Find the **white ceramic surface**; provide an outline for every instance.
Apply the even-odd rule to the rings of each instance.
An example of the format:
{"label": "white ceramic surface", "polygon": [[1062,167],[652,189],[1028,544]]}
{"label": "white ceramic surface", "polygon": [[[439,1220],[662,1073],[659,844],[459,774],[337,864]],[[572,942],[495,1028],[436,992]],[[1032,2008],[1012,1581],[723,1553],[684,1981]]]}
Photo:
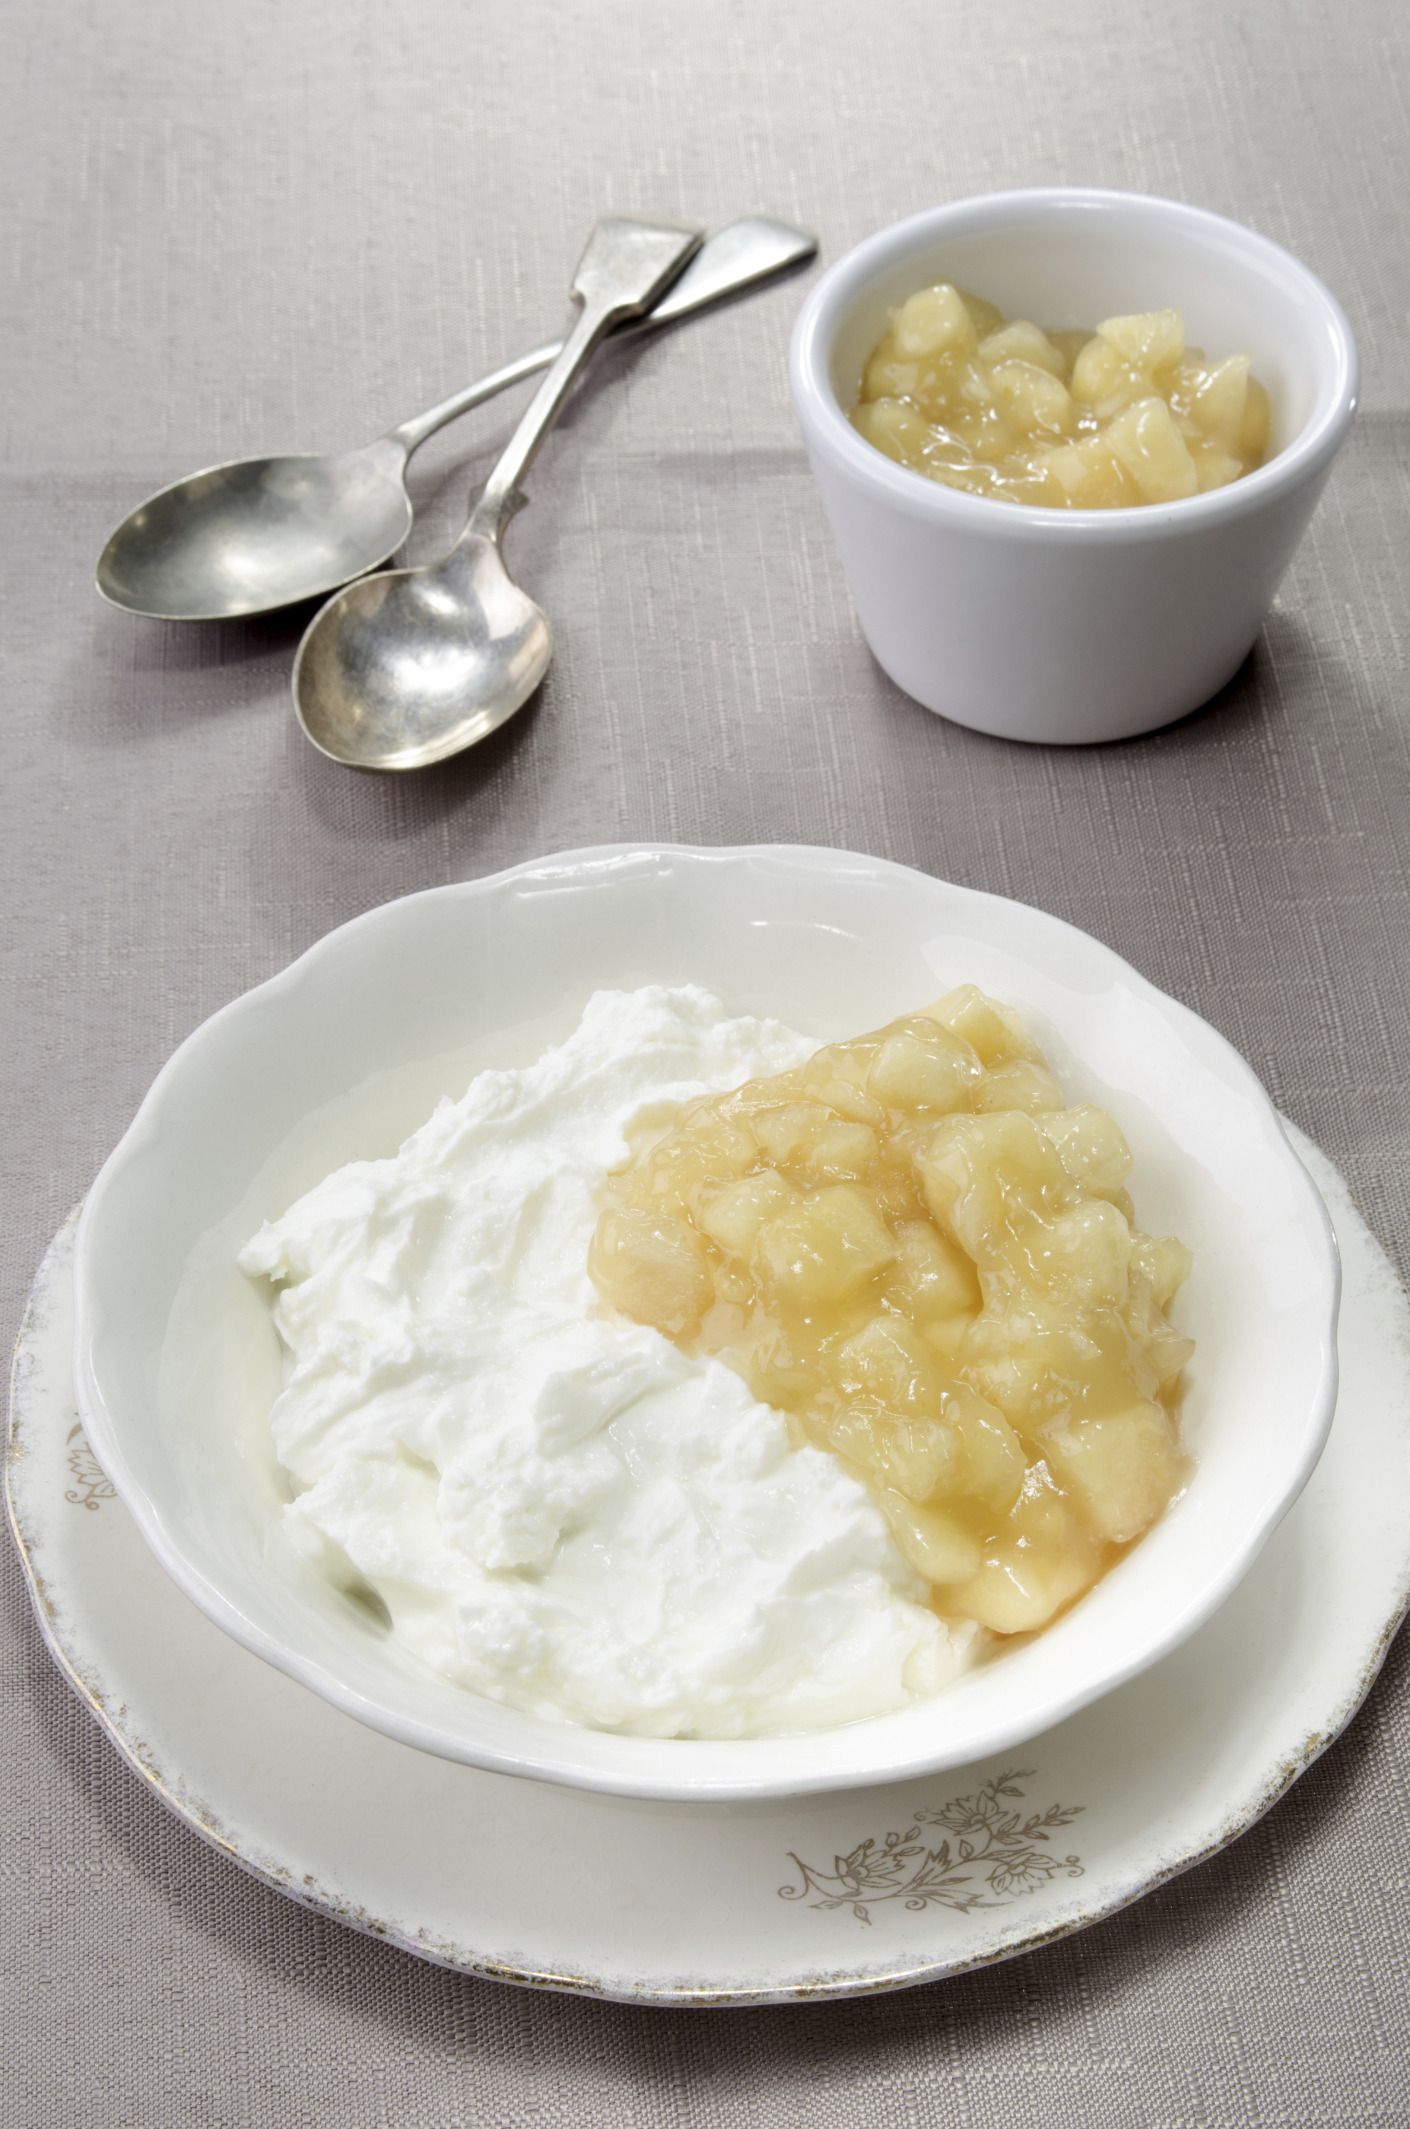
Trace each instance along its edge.
{"label": "white ceramic surface", "polygon": [[[571,854],[386,905],[332,933],[286,971],[213,1017],[170,1060],[90,1194],[77,1237],[75,1385],[89,1440],[158,1558],[189,1596],[236,1639],[389,1736],[471,1764],[644,1797],[754,1798],[904,1779],[1017,1746],[1178,1646],[1224,1601],[1304,1482],[1322,1445],[1335,1394],[1336,1253],[1324,1208],[1255,1077],[1223,1040],[1097,942],[1042,913],[847,853],[790,848],[706,851],[630,846]],[[1179,1318],[1199,1341],[1183,1412],[1196,1474],[1175,1507],[1085,1599],[1044,1634],[905,1713],[803,1738],[708,1742],[626,1738],[549,1723],[488,1702],[408,1665],[375,1620],[289,1557],[276,1538],[284,1486],[265,1424],[281,1364],[266,1302],[233,1264],[246,1236],[341,1161],[387,1152],[481,1063],[522,1063],[569,1029],[595,987],[698,980],[739,1011],[770,1011],[823,1039],[880,1024],[966,979],[1019,1006],[1069,1093],[1108,1105],[1133,1145],[1138,1216],[1156,1232],[1177,1231],[1196,1253]]]}
{"label": "white ceramic surface", "polygon": [[[837,261],[813,288],[796,323],[790,354],[790,381],[808,452],[864,631],[881,666],[917,701],[954,721],[1007,739],[1067,744],[1108,740],[1149,731],[1197,708],[1230,679],[1252,646],[1352,420],[1358,386],[1357,350],[1343,312],[1322,283],[1286,251],[1252,231],[1181,203],[1113,192],[1042,188],[980,197],[925,211],[880,232]],[[944,278],[1049,328],[1091,327],[1107,316],[1178,306],[1184,313],[1187,341],[1215,356],[1247,351],[1273,402],[1273,452],[1263,467],[1223,490],[1165,505],[1110,511],[1053,511],[963,494],[896,464],[861,438],[848,422],[866,357],[907,295]]]}
{"label": "white ceramic surface", "polygon": [[6,1491],[38,1618],[55,1657],[140,1778],[215,1848],[299,1902],[439,1963],[508,1981],[643,2002],[702,2005],[844,1996],[905,1987],[1023,1952],[1097,1920],[1236,1838],[1341,1731],[1365,1695],[1410,1597],[1410,1307],[1330,1164],[1293,1134],[1332,1208],[1346,1264],[1342,1383],[1329,1446],[1303,1495],[1232,1599],[1177,1653],[1014,1755],[901,1786],[744,1805],[660,1805],[522,1782],[418,1754],[357,1723],[249,1654],[188,1604],[157,1566],[87,1448],[72,1395],[71,1218],[40,1269],[16,1351]]}

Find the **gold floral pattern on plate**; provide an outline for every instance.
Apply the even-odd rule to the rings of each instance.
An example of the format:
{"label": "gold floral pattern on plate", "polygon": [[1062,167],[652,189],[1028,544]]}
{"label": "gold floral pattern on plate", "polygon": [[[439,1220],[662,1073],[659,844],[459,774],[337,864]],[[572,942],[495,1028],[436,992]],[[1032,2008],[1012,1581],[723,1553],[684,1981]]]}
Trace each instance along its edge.
{"label": "gold floral pattern on plate", "polygon": [[[846,1856],[834,1856],[832,1872],[821,1871],[790,1851],[789,1859],[801,1874],[802,1884],[780,1886],[780,1899],[806,1900],[819,1911],[849,1906],[860,1921],[871,1923],[870,1905],[899,1899],[913,1912],[940,1905],[965,1914],[979,1908],[995,1908],[1043,1887],[1059,1876],[1081,1877],[1085,1870],[1078,1855],[1060,1856],[1037,1845],[1049,1843],[1051,1832],[1070,1823],[1085,1807],[1056,1804],[1026,1818],[1009,1803],[1024,1798],[1018,1782],[1033,1779],[1033,1770],[1011,1770],[996,1776],[971,1795],[954,1798],[939,1807],[917,1809],[907,1829],[863,1840]],[[946,1837],[930,1846],[924,1828],[944,1828]]]}
{"label": "gold floral pattern on plate", "polygon": [[66,1490],[64,1497],[67,1502],[95,1512],[102,1500],[116,1498],[115,1489],[97,1461],[87,1442],[81,1423],[71,1428],[66,1438],[67,1466],[75,1481],[75,1486]]}

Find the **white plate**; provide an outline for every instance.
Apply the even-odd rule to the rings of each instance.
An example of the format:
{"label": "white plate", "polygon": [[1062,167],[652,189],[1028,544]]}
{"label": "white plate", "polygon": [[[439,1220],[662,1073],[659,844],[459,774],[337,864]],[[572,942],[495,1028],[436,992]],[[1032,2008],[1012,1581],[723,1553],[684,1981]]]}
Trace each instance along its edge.
{"label": "white plate", "polygon": [[[329,934],[288,969],[213,1016],[169,1060],[91,1191],[75,1245],[76,1393],[91,1446],[161,1562],[189,1597],[244,1645],[395,1739],[477,1766],[664,1801],[742,1801],[920,1777],[1013,1749],[1172,1650],[1215,1612],[1299,1491],[1321,1448],[1335,1399],[1337,1255],[1324,1208],[1254,1073],[1220,1035],[1093,939],[1043,912],[849,852],[785,847],[723,850],[623,846],[575,852],[386,904]],[[281,1360],[268,1304],[234,1264],[246,1238],[342,1161],[388,1152],[480,1063],[519,1064],[571,1029],[592,989],[688,979],[710,986],[733,1011],[768,1011],[825,1040],[887,1021],[968,980],[1019,1006],[1069,1095],[1110,1108],[1130,1142],[1141,1223],[1189,1243],[1196,1263],[1176,1315],[1196,1343],[1181,1414],[1194,1473],[1168,1513],[1064,1617],[928,1701],[820,1733],[735,1740],[639,1738],[554,1722],[485,1699],[412,1664],[370,1615],[269,1540],[289,1495],[268,1431]]]}
{"label": "white plate", "polygon": [[[1306,1490],[1233,1597],[1201,1631],[1159,1665],[1012,1756],[898,1786],[745,1804],[665,1805],[514,1779],[435,1759],[355,1722],[239,1646],[184,1599],[154,1560],[88,1450],[76,1417],[71,1368],[73,1219],[53,1244],[36,1282],[15,1355],[6,1489],[40,1624],[54,1656],[135,1770],[197,1832],[256,1876],[307,1905],[439,1963],[500,1979],[627,2000],[689,2005],[781,2001],[899,1988],[1005,1958],[1092,1923],[1223,1846],[1254,1822],[1343,1729],[1367,1692],[1410,1597],[1410,1311],[1393,1273],[1326,1159],[1293,1134],[1332,1211],[1345,1262],[1341,1397],[1329,1444]],[[988,1785],[1019,1769],[995,1800]]]}

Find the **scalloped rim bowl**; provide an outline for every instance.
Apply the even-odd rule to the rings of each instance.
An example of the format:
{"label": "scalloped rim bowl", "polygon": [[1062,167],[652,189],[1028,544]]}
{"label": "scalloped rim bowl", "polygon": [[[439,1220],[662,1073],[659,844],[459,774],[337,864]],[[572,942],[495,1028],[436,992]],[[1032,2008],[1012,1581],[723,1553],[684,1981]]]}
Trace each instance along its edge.
{"label": "scalloped rim bowl", "polygon": [[[394,902],[349,922],[197,1029],[165,1066],[87,1199],[76,1246],[76,1392],[90,1443],[160,1563],[193,1601],[237,1640],[362,1722],[449,1760],[647,1799],[746,1799],[901,1780],[1010,1750],[1144,1669],[1188,1637],[1232,1591],[1304,1484],[1323,1445],[1335,1402],[1338,1254],[1324,1207],[1256,1077],[1222,1037],[1091,938],[1046,914],[865,857],[808,848],[715,849],[625,846],[574,852]],[[280,1365],[266,1300],[234,1269],[234,1252],[251,1230],[343,1160],[383,1154],[484,1063],[523,1063],[570,1029],[591,990],[654,981],[704,983],[738,1012],[772,1013],[825,1041],[879,1024],[968,979],[1020,1007],[1069,1094],[1109,1105],[1132,1143],[1137,1217],[1190,1243],[1196,1266],[1176,1316],[1198,1341],[1182,1418],[1196,1466],[1185,1494],[1102,1582],[1049,1629],[904,1712],[824,1733],[729,1742],[637,1739],[555,1724],[483,1700],[401,1659],[378,1622],[289,1557],[279,1537],[282,1485],[265,1424]]]}

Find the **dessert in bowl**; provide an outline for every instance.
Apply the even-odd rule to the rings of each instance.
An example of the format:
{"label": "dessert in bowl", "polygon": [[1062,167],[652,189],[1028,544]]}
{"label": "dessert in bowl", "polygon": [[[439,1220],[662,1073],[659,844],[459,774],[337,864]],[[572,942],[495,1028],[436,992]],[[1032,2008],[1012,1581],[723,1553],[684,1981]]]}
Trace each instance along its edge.
{"label": "dessert in bowl", "polygon": [[[79,1237],[77,1384],[90,1439],[161,1562],[195,1601],[237,1638],[359,1719],[449,1759],[646,1797],[738,1798],[897,1779],[1011,1748],[1155,1660],[1199,1625],[1242,1575],[1316,1460],[1334,1400],[1336,1256],[1322,1207],[1254,1077],[1220,1038],[1093,941],[1044,915],[860,857],[806,850],[691,851],[645,848],[580,853],[388,905],[346,926],[200,1029],[168,1065],[91,1195]],[[1142,1223],[1187,1240],[1196,1261],[1179,1327],[1198,1341],[1183,1410],[1190,1483],[1139,1544],[1048,1629],[899,1711],[798,1734],[729,1737],[631,1736],[491,1701],[409,1659],[375,1607],[335,1587],[279,1536],[289,1492],[268,1428],[283,1373],[268,1300],[237,1268],[238,1251],[344,1161],[390,1155],[443,1095],[459,1097],[477,1068],[525,1066],[572,1030],[591,991],[687,982],[717,991],[733,1012],[786,1021],[819,1043],[892,1020],[954,985],[974,982],[1019,1007],[1068,1097],[1109,1107],[1133,1148]]]}
{"label": "dessert in bowl", "polygon": [[[864,632],[881,666],[917,701],[952,720],[1001,737],[1066,745],[1148,732],[1199,707],[1232,677],[1252,646],[1354,416],[1358,362],[1347,319],[1323,283],[1288,253],[1253,231],[1181,203],[1134,195],[1057,188],[989,195],[925,211],[879,232],[835,263],[811,291],[793,331],[789,380],[812,466]],[[852,423],[869,358],[906,302],[935,285],[957,287],[1009,318],[1063,330],[1179,310],[1186,338],[1215,357],[1246,354],[1269,399],[1270,430],[1261,463],[1228,485],[1141,507],[1058,509],[945,487],[879,451]]]}

